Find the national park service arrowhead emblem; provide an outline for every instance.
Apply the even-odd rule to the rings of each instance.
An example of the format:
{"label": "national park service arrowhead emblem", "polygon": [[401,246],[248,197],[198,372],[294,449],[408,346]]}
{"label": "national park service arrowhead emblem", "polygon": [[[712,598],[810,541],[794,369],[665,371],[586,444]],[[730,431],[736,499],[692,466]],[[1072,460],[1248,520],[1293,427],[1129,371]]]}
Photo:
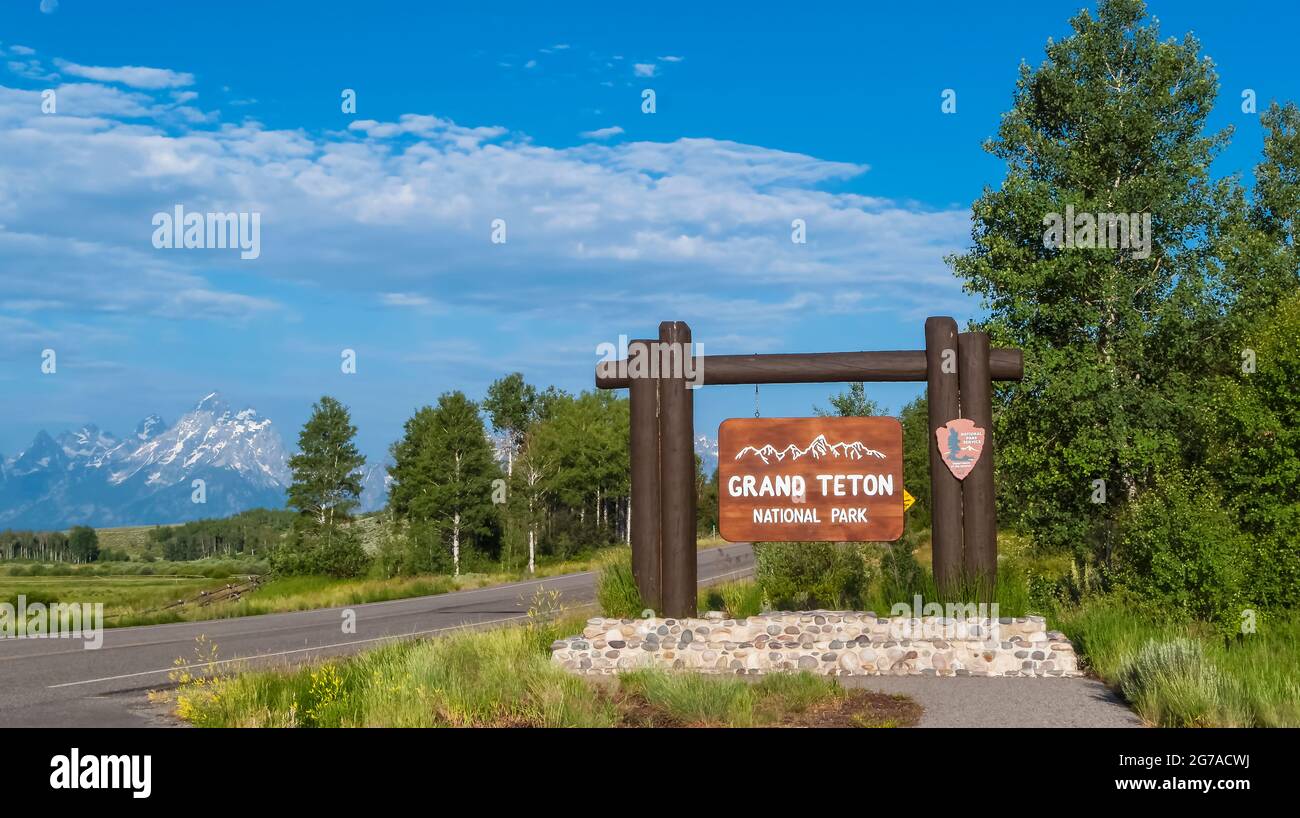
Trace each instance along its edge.
{"label": "national park service arrowhead emblem", "polygon": [[960,480],[964,479],[971,471],[981,455],[984,445],[986,434],[985,429],[975,426],[973,420],[963,418],[952,420],[935,431],[939,452],[944,462],[955,477]]}

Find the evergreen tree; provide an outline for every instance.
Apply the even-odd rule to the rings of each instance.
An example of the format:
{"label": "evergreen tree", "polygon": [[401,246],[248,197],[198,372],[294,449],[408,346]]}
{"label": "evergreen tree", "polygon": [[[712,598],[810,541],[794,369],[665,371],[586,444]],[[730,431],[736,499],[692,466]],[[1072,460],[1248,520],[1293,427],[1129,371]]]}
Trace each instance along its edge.
{"label": "evergreen tree", "polygon": [[417,468],[424,448],[432,436],[436,415],[432,407],[426,406],[417,410],[406,422],[402,439],[392,445],[390,451],[393,463],[386,468],[391,479],[388,496],[388,507],[397,519],[409,518],[412,500],[420,494],[428,491],[428,481],[422,481]]}
{"label": "evergreen tree", "polygon": [[336,576],[352,576],[361,572],[366,565],[366,556],[355,531],[348,526],[351,511],[358,505],[361,488],[359,471],[366,461],[353,444],[357,428],[351,424],[348,409],[332,397],[324,396],[313,407],[313,413],[300,432],[297,453],[288,461],[294,477],[288,492],[288,504],[298,512],[290,539],[272,555],[273,566],[287,573],[321,572]]}

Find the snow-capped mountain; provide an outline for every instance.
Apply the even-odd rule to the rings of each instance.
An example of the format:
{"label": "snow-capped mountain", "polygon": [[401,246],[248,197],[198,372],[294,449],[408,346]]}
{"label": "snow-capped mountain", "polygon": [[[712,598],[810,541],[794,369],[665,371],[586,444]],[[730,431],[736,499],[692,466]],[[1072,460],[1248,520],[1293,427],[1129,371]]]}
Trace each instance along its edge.
{"label": "snow-capped mountain", "polygon": [[696,437],[694,445],[695,454],[701,458],[705,475],[711,475],[718,466],[719,462],[718,441],[705,434],[701,434]]}
{"label": "snow-capped mountain", "polygon": [[101,526],[176,522],[206,517],[219,517],[260,506],[282,508],[290,478],[286,453],[276,427],[250,407],[233,412],[216,393],[211,393],[170,427],[156,414],[142,419],[131,436],[119,439],[93,425],[52,437],[42,430],[28,449],[0,463],[0,528],[63,528],[80,523]]}
{"label": "snow-capped mountain", "polygon": [[[182,416],[175,425],[138,443],[115,460],[109,478],[110,484],[121,485],[142,474],[147,485],[174,485],[197,468],[229,469],[251,484],[260,487],[286,487],[290,480],[287,459],[280,437],[269,419],[260,419],[255,409],[247,408],[233,413],[215,392],[204,397],[192,411]],[[148,418],[140,424],[146,426]]]}
{"label": "snow-capped mountain", "polygon": [[361,481],[362,491],[359,498],[360,505],[357,510],[362,513],[382,509],[387,503],[388,494],[392,480],[386,469],[393,464],[391,460],[386,459],[376,464],[367,463],[363,468]]}

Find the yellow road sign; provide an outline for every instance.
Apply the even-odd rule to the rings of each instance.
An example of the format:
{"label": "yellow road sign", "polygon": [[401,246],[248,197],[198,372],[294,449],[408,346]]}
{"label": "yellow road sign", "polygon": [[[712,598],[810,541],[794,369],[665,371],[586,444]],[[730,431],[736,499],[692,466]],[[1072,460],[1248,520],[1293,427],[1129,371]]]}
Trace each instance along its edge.
{"label": "yellow road sign", "polygon": [[915,502],[915,498],[908,492],[904,488],[903,495],[903,505],[905,513]]}

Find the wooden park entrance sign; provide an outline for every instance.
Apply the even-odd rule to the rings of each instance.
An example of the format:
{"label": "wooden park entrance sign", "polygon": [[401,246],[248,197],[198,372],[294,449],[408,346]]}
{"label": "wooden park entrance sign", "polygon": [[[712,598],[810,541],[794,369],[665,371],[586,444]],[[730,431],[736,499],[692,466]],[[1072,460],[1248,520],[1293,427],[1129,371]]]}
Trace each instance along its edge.
{"label": "wooden park entrance sign", "polygon": [[728,419],[719,429],[719,531],[728,541],[886,541],[898,539],[903,531],[902,427],[897,419],[885,417],[820,417],[816,418]]}
{"label": "wooden park entrance sign", "polygon": [[[626,360],[601,361],[596,368],[597,388],[629,388],[633,572],[645,604],[668,617],[690,617],[697,613],[696,511],[693,416],[693,385],[925,381],[927,385],[934,574],[939,588],[952,588],[963,574],[991,587],[996,575],[996,521],[993,477],[992,380],[1019,380],[1023,375],[1023,355],[1018,349],[991,349],[986,333],[959,333],[952,317],[932,317],[925,321],[925,350],[692,357],[691,330],[684,322],[661,322],[658,339],[630,341]],[[720,429],[720,530],[728,540],[896,540],[902,533],[901,431],[894,418],[786,419],[727,420]],[[762,492],[764,476],[771,492],[788,491],[788,498]],[[802,482],[802,501],[793,498],[795,483]],[[745,476],[751,477],[756,495],[747,494]]]}

